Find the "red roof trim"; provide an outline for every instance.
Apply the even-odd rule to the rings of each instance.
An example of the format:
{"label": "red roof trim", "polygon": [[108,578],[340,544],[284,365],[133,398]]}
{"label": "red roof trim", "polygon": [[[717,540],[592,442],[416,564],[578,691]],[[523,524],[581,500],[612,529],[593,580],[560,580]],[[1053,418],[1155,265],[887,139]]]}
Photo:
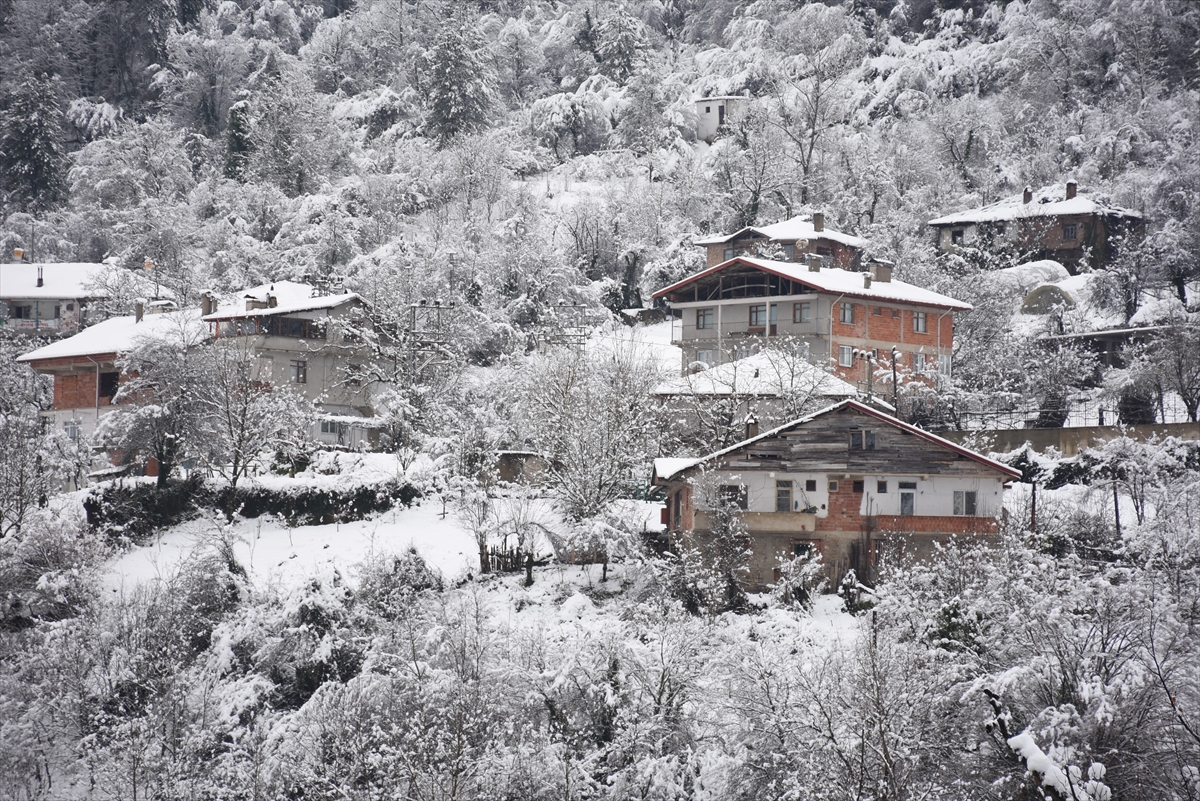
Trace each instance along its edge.
{"label": "red roof trim", "polygon": [[[736,261],[759,270],[808,287],[818,293],[822,294],[833,295],[834,291],[822,288],[795,277],[749,261],[742,257],[734,258],[677,282],[654,293],[651,298],[658,299],[669,293],[726,268]],[[882,304],[916,306],[946,309],[950,311],[967,311],[947,304],[887,298],[872,294],[850,291],[835,293],[840,297],[849,297],[876,301]]]}

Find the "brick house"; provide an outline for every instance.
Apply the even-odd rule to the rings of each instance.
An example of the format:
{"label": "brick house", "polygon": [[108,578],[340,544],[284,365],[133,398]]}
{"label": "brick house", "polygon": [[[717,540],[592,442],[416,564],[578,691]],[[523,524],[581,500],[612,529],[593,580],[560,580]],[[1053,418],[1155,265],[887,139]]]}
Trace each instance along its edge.
{"label": "brick house", "polygon": [[862,251],[868,244],[866,240],[825,227],[824,214],[819,212],[808,215],[799,215],[777,223],[758,227],[747,227],[731,234],[692,240],[693,244],[706,248],[706,267],[713,267],[739,255],[760,256],[774,245],[781,250],[784,261],[806,262],[810,255],[821,256],[827,266],[850,270],[859,270],[862,264]]}
{"label": "brick house", "polygon": [[365,388],[356,385],[347,368],[356,360],[357,344],[345,341],[338,327],[327,323],[348,314],[363,301],[354,293],[314,296],[312,286],[290,282],[278,282],[248,289],[224,301],[206,295],[201,308],[169,312],[164,304],[153,304],[131,316],[112,317],[77,334],[18,357],[39,373],[54,377],[53,406],[42,415],[75,438],[93,435],[100,419],[113,409],[112,401],[123,378],[116,363],[141,337],[161,335],[182,325],[205,326],[211,336],[253,336],[250,347],[255,359],[256,376],[277,386],[290,385],[319,408],[320,420],[315,424],[314,437],[327,444],[354,447],[369,445],[376,436]]}
{"label": "brick house", "polygon": [[[807,345],[813,364],[830,364],[835,375],[863,389],[875,391],[881,373],[890,374],[894,347],[897,371],[918,376],[939,372],[949,375],[954,331],[954,313],[969,311],[972,306],[941,294],[892,279],[890,266],[879,262],[870,273],[822,267],[819,259],[808,265],[739,256],[663,288],[654,294],[682,313],[672,333],[673,343],[683,348],[683,370],[695,362],[714,365],[749,356],[773,337],[788,337]],[[861,359],[869,353],[874,363]]]}
{"label": "brick house", "polygon": [[1021,193],[977,209],[956,213],[930,220],[928,224],[935,231],[935,243],[940,253],[954,253],[960,249],[972,247],[994,252],[1008,250],[1023,253],[1030,260],[1051,259],[1062,264],[1073,274],[1080,272],[1080,267],[1102,268],[1114,259],[1124,241],[1140,241],[1145,235],[1145,221],[1142,215],[1133,210],[1105,205],[1078,193],[1076,182],[1070,181],[1063,185],[1055,185],[1034,191],[1028,187]]}
{"label": "brick house", "polygon": [[652,482],[666,490],[663,538],[669,542],[690,531],[703,537],[709,529],[709,509],[723,500],[740,506],[751,549],[749,583],[759,588],[777,579],[778,559],[815,549],[821,553],[831,581],[838,581],[849,568],[868,578],[879,554],[888,546],[901,547],[916,555],[929,554],[934,542],[953,536],[988,536],[996,533],[1006,482],[1020,478],[1020,472],[899,420],[858,401],[847,399],[814,414],[750,438],[724,450],[697,459],[657,459]]}

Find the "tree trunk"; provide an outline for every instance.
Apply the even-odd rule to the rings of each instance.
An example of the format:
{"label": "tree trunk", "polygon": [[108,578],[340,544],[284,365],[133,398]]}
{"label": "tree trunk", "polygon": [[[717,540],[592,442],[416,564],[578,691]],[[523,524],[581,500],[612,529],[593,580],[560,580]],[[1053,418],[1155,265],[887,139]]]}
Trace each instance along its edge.
{"label": "tree trunk", "polygon": [[528,587],[533,585],[534,581],[533,576],[534,557],[532,551],[531,551],[526,554],[525,567],[525,577],[524,586]]}

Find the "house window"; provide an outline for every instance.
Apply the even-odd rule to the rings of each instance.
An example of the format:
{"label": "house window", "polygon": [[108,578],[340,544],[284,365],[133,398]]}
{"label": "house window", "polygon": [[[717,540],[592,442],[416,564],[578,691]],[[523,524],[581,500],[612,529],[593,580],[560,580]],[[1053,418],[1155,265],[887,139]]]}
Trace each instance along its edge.
{"label": "house window", "polygon": [[73,312],[74,310],[74,304],[72,303],[67,303],[64,309],[68,312]]}
{"label": "house window", "polygon": [[850,433],[850,450],[875,450],[875,432],[869,431],[854,431]]}
{"label": "house window", "polygon": [[913,372],[917,374],[924,374],[926,367],[926,358],[924,353],[913,353],[912,356]]}
{"label": "house window", "polygon": [[674,494],[673,499],[673,510],[671,519],[673,528],[677,530],[681,528],[682,520],[682,505],[683,491],[681,490]]}
{"label": "house window", "polygon": [[738,485],[723,485],[719,487],[719,495],[722,505],[729,506],[734,506],[740,509],[744,510],[748,509],[748,500],[746,487]]}
{"label": "house window", "polygon": [[957,516],[976,516],[977,510],[977,493],[974,491],[954,491],[953,496],[953,514]]}
{"label": "house window", "polygon": [[711,113],[711,106],[706,105],[705,108],[705,113],[707,114]]}
{"label": "house window", "polygon": [[959,246],[963,244],[964,238],[964,233],[963,229],[955,229],[951,231],[951,243],[955,246]]}
{"label": "house window", "polygon": [[776,480],[776,499],[775,512],[788,512],[792,510],[793,504],[792,500],[793,482],[790,480]]}
{"label": "house window", "polygon": [[1005,223],[1001,222],[996,224],[995,232],[997,236],[1002,237],[1007,233],[1007,227]]}
{"label": "house window", "polygon": [[68,438],[72,441],[78,441],[81,431],[79,421],[73,419],[64,422],[63,427]]}
{"label": "house window", "polygon": [[877,494],[888,494],[888,481],[877,481]]}
{"label": "house window", "polygon": [[825,258],[832,258],[832,251],[830,247],[817,246],[815,250],[817,254]]}
{"label": "house window", "polygon": [[1078,226],[1074,223],[1065,223],[1063,226],[1063,239],[1066,241],[1074,241],[1078,239]]}
{"label": "house window", "polygon": [[839,348],[839,365],[843,367],[853,367],[853,348],[848,345],[841,345]]}
{"label": "house window", "polygon": [[919,333],[927,333],[927,313],[921,312],[913,312],[913,331]]}
{"label": "house window", "polygon": [[874,316],[881,316],[884,310],[880,307],[874,307],[873,312]]}
{"label": "house window", "polygon": [[291,383],[303,384],[307,383],[307,362],[304,360],[297,360],[295,359],[290,361]]}
{"label": "house window", "polygon": [[862,494],[864,491],[864,481],[860,480],[855,480],[852,484],[853,492],[857,494]]}
{"label": "house window", "polygon": [[795,256],[795,244],[785,244],[782,249],[783,249],[784,258],[789,261],[793,261]]}
{"label": "house window", "polygon": [[119,372],[105,372],[100,374],[98,391],[99,397],[111,399],[117,394],[119,382]]}
{"label": "house window", "polygon": [[32,306],[14,306],[12,309],[12,315],[13,319],[32,319]]}
{"label": "house window", "polygon": [[854,322],[854,307],[853,303],[843,302],[840,304],[839,319],[840,323],[853,324]]}
{"label": "house window", "polygon": [[948,379],[951,375],[951,356],[944,353],[938,357],[937,366],[938,372],[947,377]]}
{"label": "house window", "polygon": [[709,349],[701,349],[696,351],[696,361],[701,362],[708,366],[712,366],[714,362],[713,354],[713,350]]}
{"label": "house window", "polygon": [[908,482],[900,481],[898,485],[900,492],[900,514],[903,516],[913,516],[915,513],[916,482]]}
{"label": "house window", "polygon": [[723,252],[723,260],[727,261],[735,257],[735,248],[725,248]]}
{"label": "house window", "polygon": [[810,323],[812,319],[812,306],[811,302],[799,302],[793,304],[793,323]]}
{"label": "house window", "polygon": [[810,479],[805,481],[805,492],[815,492],[817,489],[817,481],[814,479]]}
{"label": "house window", "polygon": [[61,315],[61,307],[57,305],[53,307],[53,317],[56,319],[60,319]]}
{"label": "house window", "polygon": [[710,308],[708,309],[698,309],[696,312],[696,329],[711,329],[714,325],[714,310]]}
{"label": "house window", "polygon": [[897,318],[901,317],[901,311],[898,309],[893,309],[892,312],[892,316],[893,318]]}
{"label": "house window", "polygon": [[749,306],[749,323],[750,327],[765,327],[767,319],[767,308],[765,304],[757,304]]}
{"label": "house window", "polygon": [[832,493],[838,491],[838,480],[830,480],[828,483],[828,491]]}
{"label": "house window", "polygon": [[814,554],[816,549],[814,543],[810,541],[798,541],[793,544],[793,556],[799,558],[807,558]]}

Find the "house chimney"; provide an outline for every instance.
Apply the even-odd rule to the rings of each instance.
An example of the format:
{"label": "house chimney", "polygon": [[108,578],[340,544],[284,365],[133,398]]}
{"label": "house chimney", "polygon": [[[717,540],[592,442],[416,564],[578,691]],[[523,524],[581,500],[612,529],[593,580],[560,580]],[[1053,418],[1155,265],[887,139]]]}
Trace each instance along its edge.
{"label": "house chimney", "polygon": [[863,279],[864,289],[870,289],[872,284],[872,275],[869,273],[863,273]]}
{"label": "house chimney", "polygon": [[812,219],[813,228],[815,232],[822,232],[824,229],[824,216],[823,212],[813,212]]}
{"label": "house chimney", "polygon": [[44,285],[43,269],[40,265],[37,270],[37,276],[36,287],[43,287]]}
{"label": "house chimney", "polygon": [[278,307],[278,298],[272,292],[268,296],[268,300],[267,304],[268,308],[274,308]]}
{"label": "house chimney", "polygon": [[892,275],[892,265],[881,262],[877,262],[873,265],[874,277],[875,280],[882,283],[890,283]]}
{"label": "house chimney", "polygon": [[758,435],[759,433],[759,423],[757,418],[751,411],[745,419],[745,438],[749,439]]}
{"label": "house chimney", "polygon": [[213,313],[211,296],[207,293],[201,295],[201,317],[207,316]]}
{"label": "house chimney", "polygon": [[24,250],[21,248],[14,248],[13,252],[13,256],[14,260],[18,261],[22,261],[24,257]]}
{"label": "house chimney", "polygon": [[1075,199],[1077,192],[1077,182],[1072,180],[1066,183],[1066,200]]}
{"label": "house chimney", "polygon": [[808,258],[808,268],[810,272],[820,272],[822,265],[823,257],[819,255],[812,255],[810,254]]}
{"label": "house chimney", "polygon": [[1028,186],[1024,188],[1023,197],[1023,204],[1029,204],[1032,200],[1033,196],[1032,189]]}
{"label": "house chimney", "polygon": [[142,300],[138,300],[135,304],[135,323],[139,323],[143,320],[145,308],[144,302]]}
{"label": "house chimney", "polygon": [[150,270],[154,268],[154,262],[149,259],[144,260],[143,268],[146,270]]}

